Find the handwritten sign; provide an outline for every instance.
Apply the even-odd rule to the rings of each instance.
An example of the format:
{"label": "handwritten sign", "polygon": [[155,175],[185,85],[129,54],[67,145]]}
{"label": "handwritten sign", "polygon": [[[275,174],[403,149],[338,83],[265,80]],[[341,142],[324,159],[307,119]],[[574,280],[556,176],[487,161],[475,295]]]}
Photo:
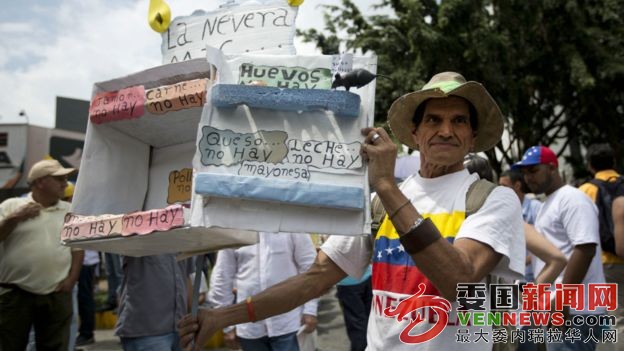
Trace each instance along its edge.
{"label": "handwritten sign", "polygon": [[307,69],[303,67],[265,66],[255,66],[250,63],[242,63],[239,69],[239,84],[254,84],[258,82],[262,82],[267,86],[282,88],[303,89],[330,89],[332,81],[331,70],[324,68]]}
{"label": "handwritten sign", "polygon": [[67,214],[61,234],[61,240],[64,241],[89,238],[94,238],[108,236],[120,235],[122,231],[122,221],[123,215],[82,216]]}
{"label": "handwritten sign", "polygon": [[175,170],[169,173],[169,180],[167,202],[168,204],[172,204],[178,202],[185,202],[190,201],[191,197],[192,181],[192,175],[193,173],[191,168],[185,168],[179,171]]}
{"label": "handwritten sign", "polygon": [[257,162],[243,162],[237,174],[245,176],[251,176],[264,178],[300,180],[302,179],[308,181],[310,178],[310,174],[307,167],[303,166],[288,164],[269,164]]}
{"label": "handwritten sign", "polygon": [[89,110],[89,117],[92,123],[98,124],[113,121],[138,118],[144,114],[145,92],[144,87],[141,85],[126,88],[118,91],[108,92],[104,92],[97,94],[92,99]]}
{"label": "handwritten sign", "polygon": [[202,135],[198,147],[201,154],[201,162],[205,165],[225,165],[227,166],[240,163],[244,161],[256,161],[270,163],[279,163],[286,155],[287,150],[285,142],[287,137],[286,133],[282,131],[267,131],[261,130],[255,133],[237,133],[230,130],[221,130],[205,125],[202,129]]}
{"label": "handwritten sign", "polygon": [[178,204],[162,209],[138,212],[122,215],[80,216],[71,214],[66,216],[64,225],[61,234],[61,240],[65,242],[80,239],[86,239],[121,235],[126,236],[137,234],[143,235],[157,231],[166,231],[184,225],[184,215],[182,205]]}
{"label": "handwritten sign", "polygon": [[358,142],[348,143],[340,143],[329,141],[313,141],[315,140],[304,141],[292,139],[288,141],[288,162],[290,163],[307,165],[318,168],[356,169],[362,167],[362,160],[359,152],[362,144]]}
{"label": "handwritten sign", "polygon": [[136,234],[142,235],[157,231],[165,231],[177,227],[182,226],[184,223],[183,209],[181,205],[174,205],[163,209],[135,213],[124,215],[122,222],[122,235],[126,236]]}
{"label": "handwritten sign", "polygon": [[295,54],[293,40],[295,32],[295,21],[297,13],[297,8],[288,6],[284,1],[276,4],[252,5],[243,5],[224,8],[211,12],[197,11],[189,16],[175,18],[170,25],[168,30],[162,36],[161,50],[164,64],[206,57],[205,46],[209,45],[217,48],[228,54],[259,51],[266,54]]}
{"label": "handwritten sign", "polygon": [[195,80],[181,82],[171,85],[162,86],[148,90],[145,93],[147,110],[153,114],[161,115],[173,111],[195,107],[200,107],[204,105],[206,94],[207,79],[197,79]]}

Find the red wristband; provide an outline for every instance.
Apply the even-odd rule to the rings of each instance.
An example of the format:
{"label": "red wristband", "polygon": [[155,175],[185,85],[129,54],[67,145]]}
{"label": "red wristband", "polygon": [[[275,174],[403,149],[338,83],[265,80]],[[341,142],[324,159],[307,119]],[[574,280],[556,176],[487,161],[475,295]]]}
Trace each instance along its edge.
{"label": "red wristband", "polygon": [[257,320],[252,302],[252,298],[251,296],[246,298],[246,304],[248,316],[250,322],[254,322]]}

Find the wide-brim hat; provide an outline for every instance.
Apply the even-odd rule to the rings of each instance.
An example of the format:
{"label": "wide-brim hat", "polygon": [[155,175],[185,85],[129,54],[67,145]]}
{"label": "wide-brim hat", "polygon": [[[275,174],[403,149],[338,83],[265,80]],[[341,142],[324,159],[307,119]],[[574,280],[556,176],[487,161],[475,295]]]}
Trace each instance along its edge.
{"label": "wide-brim hat", "polygon": [[469,101],[476,109],[478,121],[478,130],[476,134],[473,152],[488,151],[500,141],[504,127],[502,114],[497,104],[482,84],[474,81],[466,81],[461,74],[453,72],[443,72],[433,76],[429,82],[423,86],[421,90],[406,94],[394,101],[388,113],[388,118],[391,130],[400,142],[415,150],[419,149],[413,139],[412,134],[415,127],[412,121],[416,110],[422,102],[432,98],[445,98],[451,96],[459,96]]}

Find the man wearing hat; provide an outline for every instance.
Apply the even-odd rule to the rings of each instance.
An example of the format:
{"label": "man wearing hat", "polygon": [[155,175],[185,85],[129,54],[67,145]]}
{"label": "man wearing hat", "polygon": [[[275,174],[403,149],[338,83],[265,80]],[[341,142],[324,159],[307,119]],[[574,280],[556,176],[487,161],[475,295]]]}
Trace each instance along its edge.
{"label": "man wearing hat", "polygon": [[[388,117],[392,131],[403,144],[420,151],[421,162],[420,171],[406,179],[399,188],[395,182],[393,173],[397,148],[383,128],[366,128],[361,131],[365,137],[361,152],[368,161],[369,182],[377,193],[387,213],[373,242],[370,237],[332,236],[321,248],[314,265],[306,272],[250,298],[246,302],[217,310],[201,310],[197,319],[187,316],[179,324],[183,345],[190,349],[192,338],[197,335],[199,345],[217,329],[227,325],[256,320],[287,311],[324,292],[347,275],[357,278],[363,273],[372,258],[373,303],[368,325],[367,340],[369,350],[484,350],[492,348],[492,327],[461,326],[457,318],[457,302],[458,284],[482,284],[484,295],[480,308],[489,309],[488,289],[484,285],[490,274],[518,280],[524,271],[525,247],[520,205],[512,190],[497,186],[477,211],[466,218],[466,198],[468,189],[479,177],[467,171],[462,164],[467,153],[488,150],[499,142],[503,128],[502,113],[485,88],[477,82],[468,82],[459,73],[447,72],[435,75],[421,90],[400,97],[391,106]],[[456,342],[463,335],[467,335],[470,342]]]}
{"label": "man wearing hat", "polygon": [[[569,259],[565,269],[556,280],[556,283],[584,285],[583,294],[578,298],[583,305],[578,308],[570,308],[569,312],[573,321],[575,315],[602,315],[606,313],[604,306],[590,311],[588,284],[604,284],[605,280],[602,266],[597,209],[590,199],[580,190],[564,183],[558,171],[558,161],[556,155],[550,148],[543,146],[533,146],[525,152],[521,161],[513,165],[512,169],[520,169],[529,188],[536,194],[543,193],[547,196],[535,220],[535,228],[560,250]],[[563,343],[549,343],[549,350],[586,350],[596,348],[596,342],[589,336],[593,334],[595,340],[601,340],[601,327],[574,323],[573,328],[580,330],[582,339],[575,341],[565,338]],[[538,275],[545,263],[536,258],[532,261],[534,272]]]}
{"label": "man wearing hat", "polygon": [[70,205],[62,200],[67,183],[67,177],[77,171],[72,168],[64,168],[57,160],[44,160],[33,165],[28,175],[28,181],[31,191],[26,197],[8,199],[0,204],[0,350],[25,350],[30,329],[34,325],[37,349],[56,350],[67,350],[72,316],[72,290],[79,276],[83,255],[81,250],[73,250],[60,244],[60,235],[62,226]]}

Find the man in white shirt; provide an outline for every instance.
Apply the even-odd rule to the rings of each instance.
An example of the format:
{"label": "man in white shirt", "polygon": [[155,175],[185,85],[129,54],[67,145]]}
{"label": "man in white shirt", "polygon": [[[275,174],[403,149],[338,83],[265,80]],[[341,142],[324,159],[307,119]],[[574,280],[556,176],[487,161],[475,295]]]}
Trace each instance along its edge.
{"label": "man in white shirt", "polygon": [[[276,233],[259,232],[259,244],[247,246],[237,249],[227,249],[219,251],[216,263],[211,276],[208,300],[211,305],[218,307],[231,305],[234,301],[239,302],[244,301],[249,297],[300,273],[306,272],[313,263],[317,252],[308,234]],[[242,324],[224,329],[226,344],[234,350],[238,344],[246,351],[287,351],[298,350],[296,333],[304,323],[306,332],[312,332],[316,327],[316,320],[318,300],[314,298],[302,306],[288,312],[256,322]],[[236,294],[232,291],[236,288]]]}
{"label": "man in white shirt", "polygon": [[[581,299],[582,308],[570,308],[570,314],[573,321],[574,315],[601,315],[606,313],[605,307],[600,307],[593,311],[589,310],[589,284],[604,284],[605,280],[601,260],[601,252],[599,244],[599,226],[597,216],[597,208],[583,192],[564,183],[558,171],[558,161],[554,151],[544,146],[533,146],[525,152],[521,161],[513,165],[513,169],[520,169],[529,188],[536,194],[544,193],[547,197],[538,213],[535,223],[536,230],[541,233],[563,253],[568,260],[567,266],[557,279],[555,283],[570,284],[584,284],[584,295]],[[574,328],[581,331],[581,341],[576,341],[565,338],[562,343],[549,343],[549,350],[582,350],[595,349],[596,341],[592,340],[591,335],[598,341],[601,337],[601,327],[574,322]],[[544,262],[535,257],[534,270],[537,275],[544,266]]]}
{"label": "man in white shirt", "polygon": [[[410,148],[420,151],[421,164],[419,173],[412,175],[400,187],[395,183],[394,172],[397,147],[383,128],[364,128],[361,133],[365,138],[360,154],[368,161],[369,182],[376,192],[388,214],[382,223],[373,244],[370,237],[362,236],[350,237],[332,236],[322,247],[312,268],[239,304],[215,310],[201,310],[197,318],[185,317],[179,324],[182,345],[189,349],[193,339],[197,336],[195,351],[217,328],[250,320],[266,318],[289,310],[323,293],[347,275],[359,279],[373,258],[373,303],[368,325],[367,343],[369,350],[486,350],[492,347],[491,341],[478,339],[478,332],[491,338],[492,326],[459,325],[457,310],[458,283],[484,285],[489,274],[517,280],[523,275],[525,245],[520,206],[515,194],[508,188],[496,187],[476,212],[467,217],[466,198],[471,185],[478,180],[478,176],[469,174],[462,164],[467,153],[489,150],[499,142],[503,129],[502,115],[495,101],[480,83],[468,81],[458,73],[444,72],[434,76],[421,90],[404,95],[394,102],[388,113],[390,126],[397,139]],[[468,343],[457,344],[458,332],[468,332],[473,340]],[[484,290],[484,303],[489,294]]]}

